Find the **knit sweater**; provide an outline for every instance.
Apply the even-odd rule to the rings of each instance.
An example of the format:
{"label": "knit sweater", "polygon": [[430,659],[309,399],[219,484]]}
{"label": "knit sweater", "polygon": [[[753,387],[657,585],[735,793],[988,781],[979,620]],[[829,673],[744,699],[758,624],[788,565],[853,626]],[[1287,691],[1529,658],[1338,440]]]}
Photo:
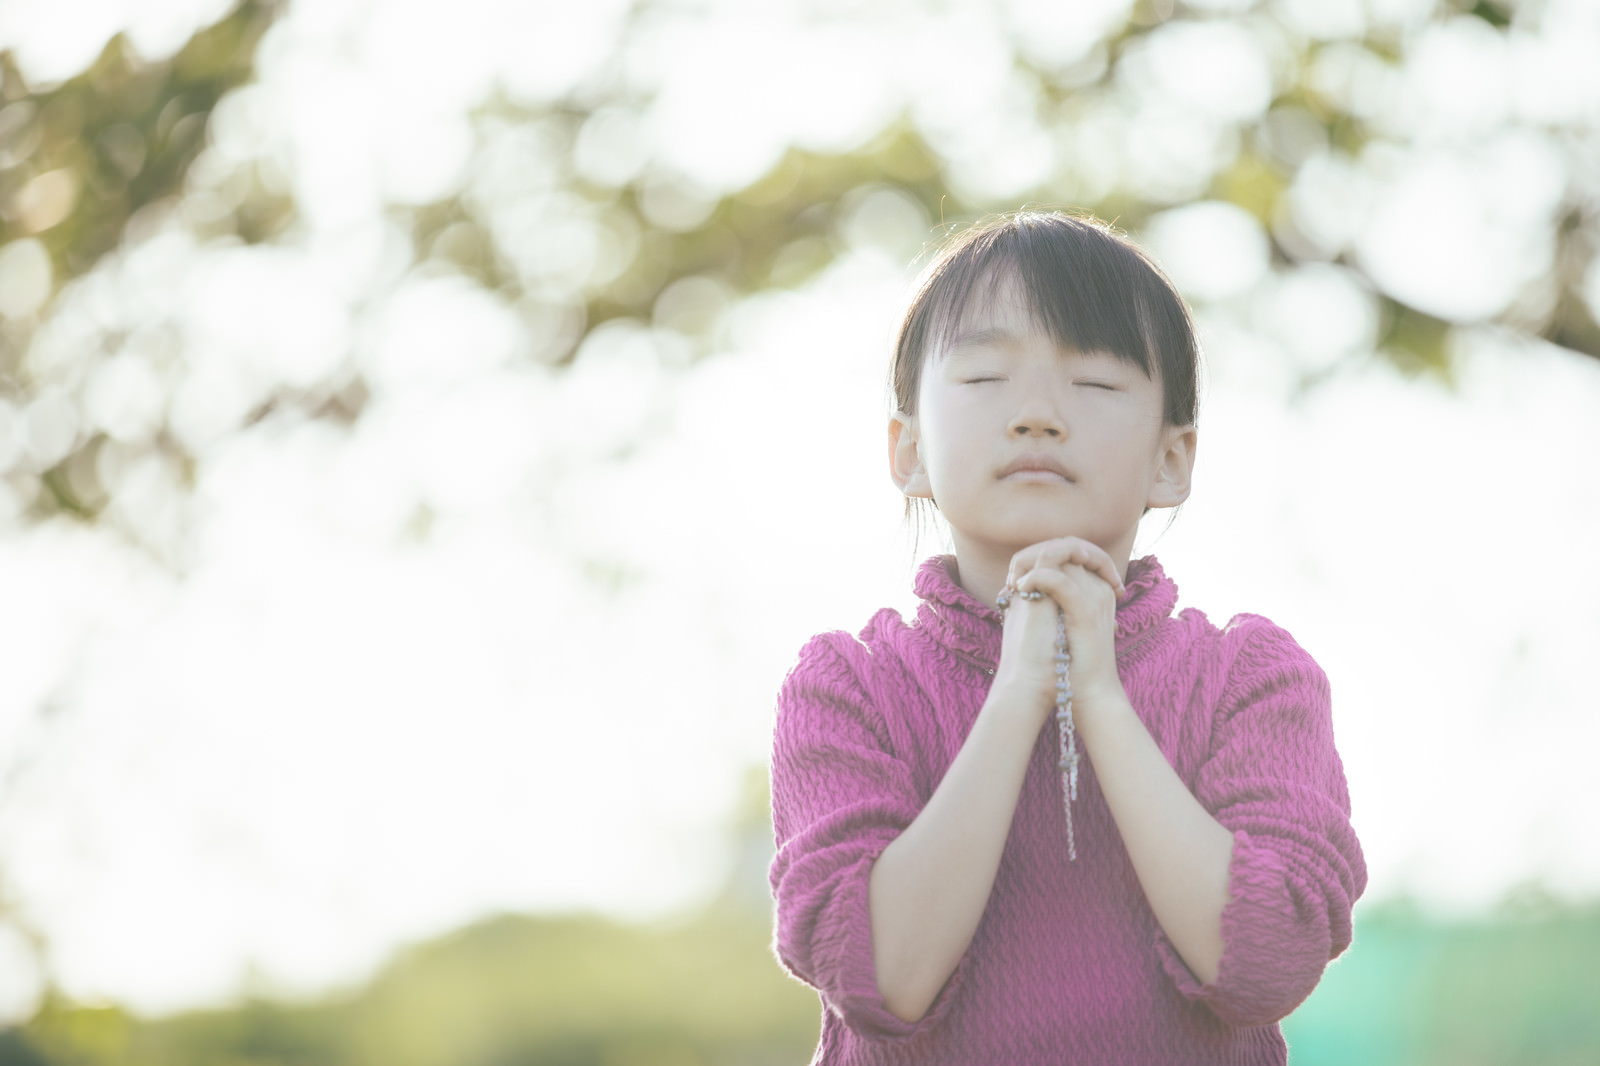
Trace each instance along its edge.
{"label": "knit sweater", "polygon": [[922,601],[912,625],[888,608],[877,613],[855,639],[843,632],[824,633],[806,644],[779,695],[772,761],[773,815],[778,849],[769,875],[776,902],[775,951],[785,967],[819,992],[825,1010],[815,1063],[860,1064],[1282,1064],[1288,1052],[1276,1023],[1311,993],[1328,961],[1350,944],[1352,906],[1366,884],[1365,865],[1349,819],[1348,789],[1334,744],[1326,675],[1286,632],[1260,616],[1239,615],[1220,630],[1193,608],[1173,615],[1178,590],[1152,556],[1130,562],[1116,617],[1115,645],[1120,679],[1134,709],[1185,784],[1234,839],[1222,928],[1224,948],[1215,981],[1201,985],[1166,939],[1143,894],[1089,760],[1084,761],[1073,811],[1078,859],[1069,862],[1053,719],[1037,739],[988,903],[968,948],[926,1016],[911,1024],[889,1013],[875,983],[867,886],[873,861],[922,810],[961,747],[988,693],[1001,644],[1001,618],[958,585],[949,556],[925,561],[914,584]]}

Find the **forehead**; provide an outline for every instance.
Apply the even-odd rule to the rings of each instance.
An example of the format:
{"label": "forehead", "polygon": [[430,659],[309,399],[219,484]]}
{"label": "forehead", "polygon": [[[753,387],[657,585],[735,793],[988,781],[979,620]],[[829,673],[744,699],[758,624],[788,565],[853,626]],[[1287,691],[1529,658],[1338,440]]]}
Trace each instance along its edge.
{"label": "forehead", "polygon": [[1047,325],[1034,307],[1027,291],[1013,272],[997,273],[992,271],[976,282],[966,294],[958,312],[949,315],[933,346],[936,354],[948,354],[957,349],[975,345],[994,343],[1008,339],[1050,334]]}
{"label": "forehead", "polygon": [[[929,349],[929,360],[938,363],[948,359],[960,364],[981,353],[1018,344],[1041,344],[1064,356],[1070,354],[1111,359],[1134,368],[1153,383],[1161,380],[1159,363],[1144,363],[1134,354],[1118,350],[1106,343],[1095,344],[1093,336],[1082,336],[1087,330],[1072,328],[1073,308],[1058,308],[1057,315],[1048,317],[1036,302],[1040,297],[1013,271],[991,271],[972,285],[958,313],[947,318],[945,328],[937,333]],[[1050,317],[1055,317],[1054,329]]]}
{"label": "forehead", "polygon": [[955,322],[957,329],[983,328],[993,326],[1029,327],[1039,325],[1029,294],[1013,272],[998,273],[991,271],[973,286]]}

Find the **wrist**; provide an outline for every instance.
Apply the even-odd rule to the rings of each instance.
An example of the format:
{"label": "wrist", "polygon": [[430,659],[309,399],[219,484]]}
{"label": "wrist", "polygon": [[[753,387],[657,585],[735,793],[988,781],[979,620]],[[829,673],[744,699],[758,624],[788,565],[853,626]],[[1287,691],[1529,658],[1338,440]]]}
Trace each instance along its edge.
{"label": "wrist", "polygon": [[1114,718],[1125,716],[1137,717],[1118,677],[1074,687],[1072,705],[1075,724],[1080,732],[1092,733],[1098,723]]}
{"label": "wrist", "polygon": [[997,673],[981,711],[988,716],[1016,722],[1036,732],[1053,709],[1053,703],[1040,686],[1029,679]]}

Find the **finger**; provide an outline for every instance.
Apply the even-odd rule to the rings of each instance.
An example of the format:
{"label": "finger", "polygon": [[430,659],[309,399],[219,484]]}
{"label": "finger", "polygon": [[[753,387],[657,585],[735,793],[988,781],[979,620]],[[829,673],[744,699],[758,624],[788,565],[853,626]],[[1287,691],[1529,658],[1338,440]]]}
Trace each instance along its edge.
{"label": "finger", "polygon": [[1014,587],[1020,588],[1019,582],[1027,572],[1037,566],[1040,558],[1039,545],[1035,545],[1021,550],[1013,556],[1008,567],[1007,576],[1007,583]]}
{"label": "finger", "polygon": [[1096,551],[1087,562],[1083,563],[1084,568],[1100,577],[1110,585],[1118,599],[1122,598],[1126,591],[1125,585],[1109,555],[1096,547]]}
{"label": "finger", "polygon": [[1025,577],[1028,586],[1025,591],[1042,593],[1045,601],[1059,611],[1066,612],[1068,603],[1074,599],[1069,577],[1061,570],[1051,567],[1040,567],[1029,572]]}
{"label": "finger", "polygon": [[1082,577],[1075,577],[1074,572],[1083,573],[1083,569],[1075,564],[1069,563],[1059,567],[1041,564],[1024,575],[1018,591],[1039,592],[1059,603],[1075,595],[1072,589],[1075,582],[1082,588],[1088,588]]}
{"label": "finger", "polygon": [[1019,594],[1048,593],[1038,582],[1053,576],[1059,576],[1059,571],[1055,568],[1037,563],[1024,571],[1014,584]]}
{"label": "finger", "polygon": [[1041,542],[1022,549],[1013,556],[1008,571],[1008,579],[1014,584],[1030,571],[1041,566],[1049,566],[1059,568],[1071,562],[1071,542],[1076,538],[1059,538],[1055,540]]}
{"label": "finger", "polygon": [[1108,553],[1092,542],[1076,537],[1066,537],[1042,543],[1024,551],[1036,553],[1034,559],[1062,570],[1069,565],[1080,566],[1100,577],[1110,585],[1119,599],[1127,592],[1124,583]]}
{"label": "finger", "polygon": [[1117,585],[1105,579],[1101,574],[1078,564],[1069,564],[1061,568],[1042,566],[1031,573],[1028,588],[1043,593],[1051,599],[1065,612],[1070,613],[1069,604],[1075,603],[1086,605],[1092,601],[1098,588],[1109,587],[1114,597],[1111,605],[1114,610]]}

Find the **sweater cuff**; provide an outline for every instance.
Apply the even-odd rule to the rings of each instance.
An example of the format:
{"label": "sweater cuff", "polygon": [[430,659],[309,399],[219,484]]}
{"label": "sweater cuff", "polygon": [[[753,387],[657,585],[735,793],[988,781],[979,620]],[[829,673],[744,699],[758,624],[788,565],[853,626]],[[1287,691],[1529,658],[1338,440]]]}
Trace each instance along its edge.
{"label": "sweater cuff", "polygon": [[1156,948],[1164,969],[1182,996],[1206,1003],[1223,1020],[1240,1027],[1270,1024],[1289,1014],[1315,986],[1326,957],[1309,977],[1299,972],[1307,946],[1297,942],[1306,932],[1285,918],[1287,875],[1277,854],[1256,844],[1245,831],[1236,831],[1229,872],[1229,897],[1221,916],[1223,951],[1215,980],[1201,984],[1161,930],[1157,929]]}
{"label": "sweater cuff", "polygon": [[864,857],[842,884],[836,945],[838,956],[836,962],[837,985],[823,994],[824,1003],[854,1032],[869,1039],[904,1040],[923,1034],[938,1024],[958,993],[966,965],[965,954],[925,1015],[916,1022],[903,1021],[889,1011],[877,986],[871,931],[869,897],[870,873],[877,854]]}

